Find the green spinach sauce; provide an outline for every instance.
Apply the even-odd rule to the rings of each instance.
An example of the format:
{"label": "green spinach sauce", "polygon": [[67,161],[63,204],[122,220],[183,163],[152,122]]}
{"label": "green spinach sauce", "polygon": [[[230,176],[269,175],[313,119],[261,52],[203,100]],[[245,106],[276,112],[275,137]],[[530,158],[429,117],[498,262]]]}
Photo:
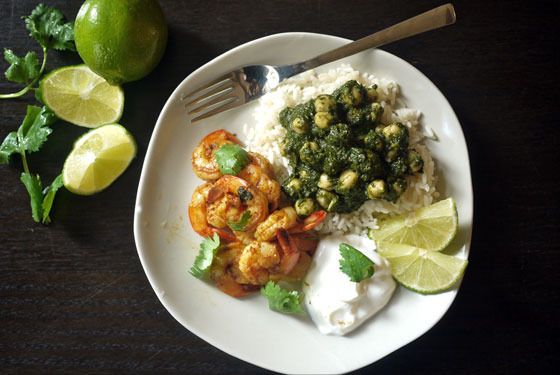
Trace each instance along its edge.
{"label": "green spinach sauce", "polygon": [[279,115],[279,122],[288,131],[281,142],[283,155],[288,158],[293,171],[287,180],[282,183],[283,190],[292,201],[299,215],[306,216],[321,208],[331,212],[351,212],[357,209],[368,199],[382,199],[395,202],[407,187],[407,176],[422,172],[423,160],[417,152],[409,148],[409,133],[407,127],[399,123],[381,124],[380,120],[384,109],[377,100],[376,86],[366,87],[352,80],[345,83],[330,95],[321,95],[310,101],[296,106],[283,109]]}

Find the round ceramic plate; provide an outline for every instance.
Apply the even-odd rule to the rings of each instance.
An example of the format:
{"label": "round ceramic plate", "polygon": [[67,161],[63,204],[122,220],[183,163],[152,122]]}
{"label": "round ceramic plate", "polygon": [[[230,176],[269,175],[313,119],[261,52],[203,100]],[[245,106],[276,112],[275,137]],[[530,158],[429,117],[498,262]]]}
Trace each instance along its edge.
{"label": "round ceramic plate", "polygon": [[[279,314],[268,309],[266,300],[258,294],[242,300],[227,296],[211,285],[193,277],[188,272],[197,253],[201,238],[191,230],[187,212],[187,206],[194,188],[202,182],[193,173],[191,166],[191,152],[202,137],[213,130],[224,128],[237,134],[243,142],[242,124],[251,124],[256,102],[210,118],[193,126],[188,118],[181,97],[202,84],[241,66],[255,64],[271,64],[278,65],[300,61],[350,42],[345,39],[326,35],[303,33],[285,33],[262,38],[240,46],[218,57],[189,75],[170,96],[159,117],[150,142],[142,171],[135,208],[134,233],[139,256],[147,276],[159,299],[172,316],[189,330],[216,347],[236,357],[261,367],[284,373],[339,373],[348,372],[370,364],[412,341],[430,329],[445,313],[458,293],[458,286],[447,292],[430,296],[419,295],[399,287],[387,307],[350,335],[343,337],[323,336],[308,318]],[[438,188],[443,197],[452,196],[456,199],[461,229],[450,250],[465,259],[468,255],[471,234],[473,198],[468,153],[461,127],[450,105],[434,84],[407,62],[382,50],[370,50],[318,69],[322,71],[345,62],[355,69],[398,81],[407,107],[418,109],[423,113],[422,122],[433,129],[439,138],[437,142],[427,141],[428,146],[436,159],[440,181]]]}

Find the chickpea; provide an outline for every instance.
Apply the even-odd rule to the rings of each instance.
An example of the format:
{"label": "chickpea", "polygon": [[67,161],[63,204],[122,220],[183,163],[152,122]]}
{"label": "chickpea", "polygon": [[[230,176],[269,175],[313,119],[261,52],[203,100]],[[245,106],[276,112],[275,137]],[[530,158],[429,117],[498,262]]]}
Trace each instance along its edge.
{"label": "chickpea", "polygon": [[315,201],[311,198],[303,198],[297,200],[294,205],[296,212],[299,216],[307,216],[316,211],[316,205]]}
{"label": "chickpea", "polygon": [[331,95],[320,95],[315,99],[314,103],[315,111],[318,112],[333,112],[336,107],[336,103],[334,99]]}
{"label": "chickpea", "polygon": [[315,142],[311,141],[309,142],[305,142],[299,151],[299,156],[302,162],[303,162],[318,169],[322,161],[322,155],[319,151],[319,145]]}
{"label": "chickpea", "polygon": [[334,121],[334,116],[329,112],[317,112],[314,117],[315,124],[321,129],[325,129],[329,127]]}
{"label": "chickpea", "polygon": [[338,183],[337,188],[337,192],[346,192],[355,187],[358,181],[358,175],[355,171],[348,169],[341,173]]}
{"label": "chickpea", "polygon": [[298,117],[292,121],[291,125],[291,129],[298,134],[303,134],[307,133],[309,129],[309,125],[302,118]]}
{"label": "chickpea", "polygon": [[330,191],[334,189],[335,182],[333,180],[330,176],[326,174],[322,174],[319,179],[318,186],[320,188],[325,190]]}
{"label": "chickpea", "polygon": [[369,199],[375,199],[382,198],[383,196],[386,192],[386,185],[384,180],[378,179],[379,180],[374,180],[367,186],[366,191],[367,195]]}
{"label": "chickpea", "polygon": [[301,180],[297,178],[292,178],[291,180],[286,183],[285,182],[284,189],[287,195],[293,198],[297,197],[299,193],[302,189],[303,185]]}
{"label": "chickpea", "polygon": [[402,137],[406,134],[408,137],[408,131],[404,125],[397,123],[393,123],[383,128],[382,133],[386,139],[394,138],[398,138]]}
{"label": "chickpea", "polygon": [[335,194],[325,190],[321,189],[320,188],[316,195],[317,202],[325,209],[330,212],[334,209],[338,201],[338,196]]}

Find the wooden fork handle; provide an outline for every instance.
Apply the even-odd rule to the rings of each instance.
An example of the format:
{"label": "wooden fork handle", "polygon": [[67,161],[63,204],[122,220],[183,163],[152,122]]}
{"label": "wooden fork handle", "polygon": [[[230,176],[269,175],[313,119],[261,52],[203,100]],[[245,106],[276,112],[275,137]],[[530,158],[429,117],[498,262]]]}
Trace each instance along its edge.
{"label": "wooden fork handle", "polygon": [[303,63],[305,70],[314,68],[345,57],[350,56],[370,48],[374,48],[428,31],[443,27],[455,23],[456,19],[454,8],[452,4],[445,4],[392,26],[328,52],[322,54]]}

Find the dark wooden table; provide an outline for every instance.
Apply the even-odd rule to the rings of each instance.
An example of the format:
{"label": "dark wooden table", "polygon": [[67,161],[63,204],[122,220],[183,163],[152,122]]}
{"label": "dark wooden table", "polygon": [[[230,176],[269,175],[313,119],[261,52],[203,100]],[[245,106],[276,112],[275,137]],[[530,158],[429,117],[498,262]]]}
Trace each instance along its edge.
{"label": "dark wooden table", "polygon": [[[219,351],[185,329],[166,312],[150,286],[138,259],[132,232],[134,201],[144,155],[159,111],[176,85],[197,67],[233,47],[256,38],[287,31],[305,31],[330,34],[355,39],[438,5],[441,1],[336,1],[302,0],[266,2],[252,1],[160,0],[170,28],[168,48],[158,68],[144,80],[126,85],[126,107],[122,122],[135,134],[140,153],[126,173],[109,189],[92,197],[81,197],[62,191],[56,199],[52,226],[36,225],[31,218],[28,196],[19,180],[21,166],[18,158],[0,170],[0,373],[160,372],[169,370],[186,373],[263,373],[261,369]],[[457,113],[464,130],[470,154],[475,198],[475,220],[470,262],[459,296],[443,319],[424,336],[358,373],[472,374],[477,373],[542,373],[547,369],[558,369],[560,244],[559,206],[560,188],[559,60],[560,8],[558,1],[468,1],[455,1],[459,21],[454,26],[384,47],[417,67],[439,87]],[[39,0],[0,0],[0,47],[10,47],[20,54],[37,47],[27,34],[20,16],[29,14]],[[59,122],[44,149],[30,157],[31,168],[49,180],[58,173],[73,141],[84,130]],[[18,127],[32,97],[21,100],[0,100],[0,138]],[[80,61],[75,53],[51,53],[48,69]],[[83,1],[47,0],[73,19]],[[0,92],[11,92],[14,86],[2,79]]]}

